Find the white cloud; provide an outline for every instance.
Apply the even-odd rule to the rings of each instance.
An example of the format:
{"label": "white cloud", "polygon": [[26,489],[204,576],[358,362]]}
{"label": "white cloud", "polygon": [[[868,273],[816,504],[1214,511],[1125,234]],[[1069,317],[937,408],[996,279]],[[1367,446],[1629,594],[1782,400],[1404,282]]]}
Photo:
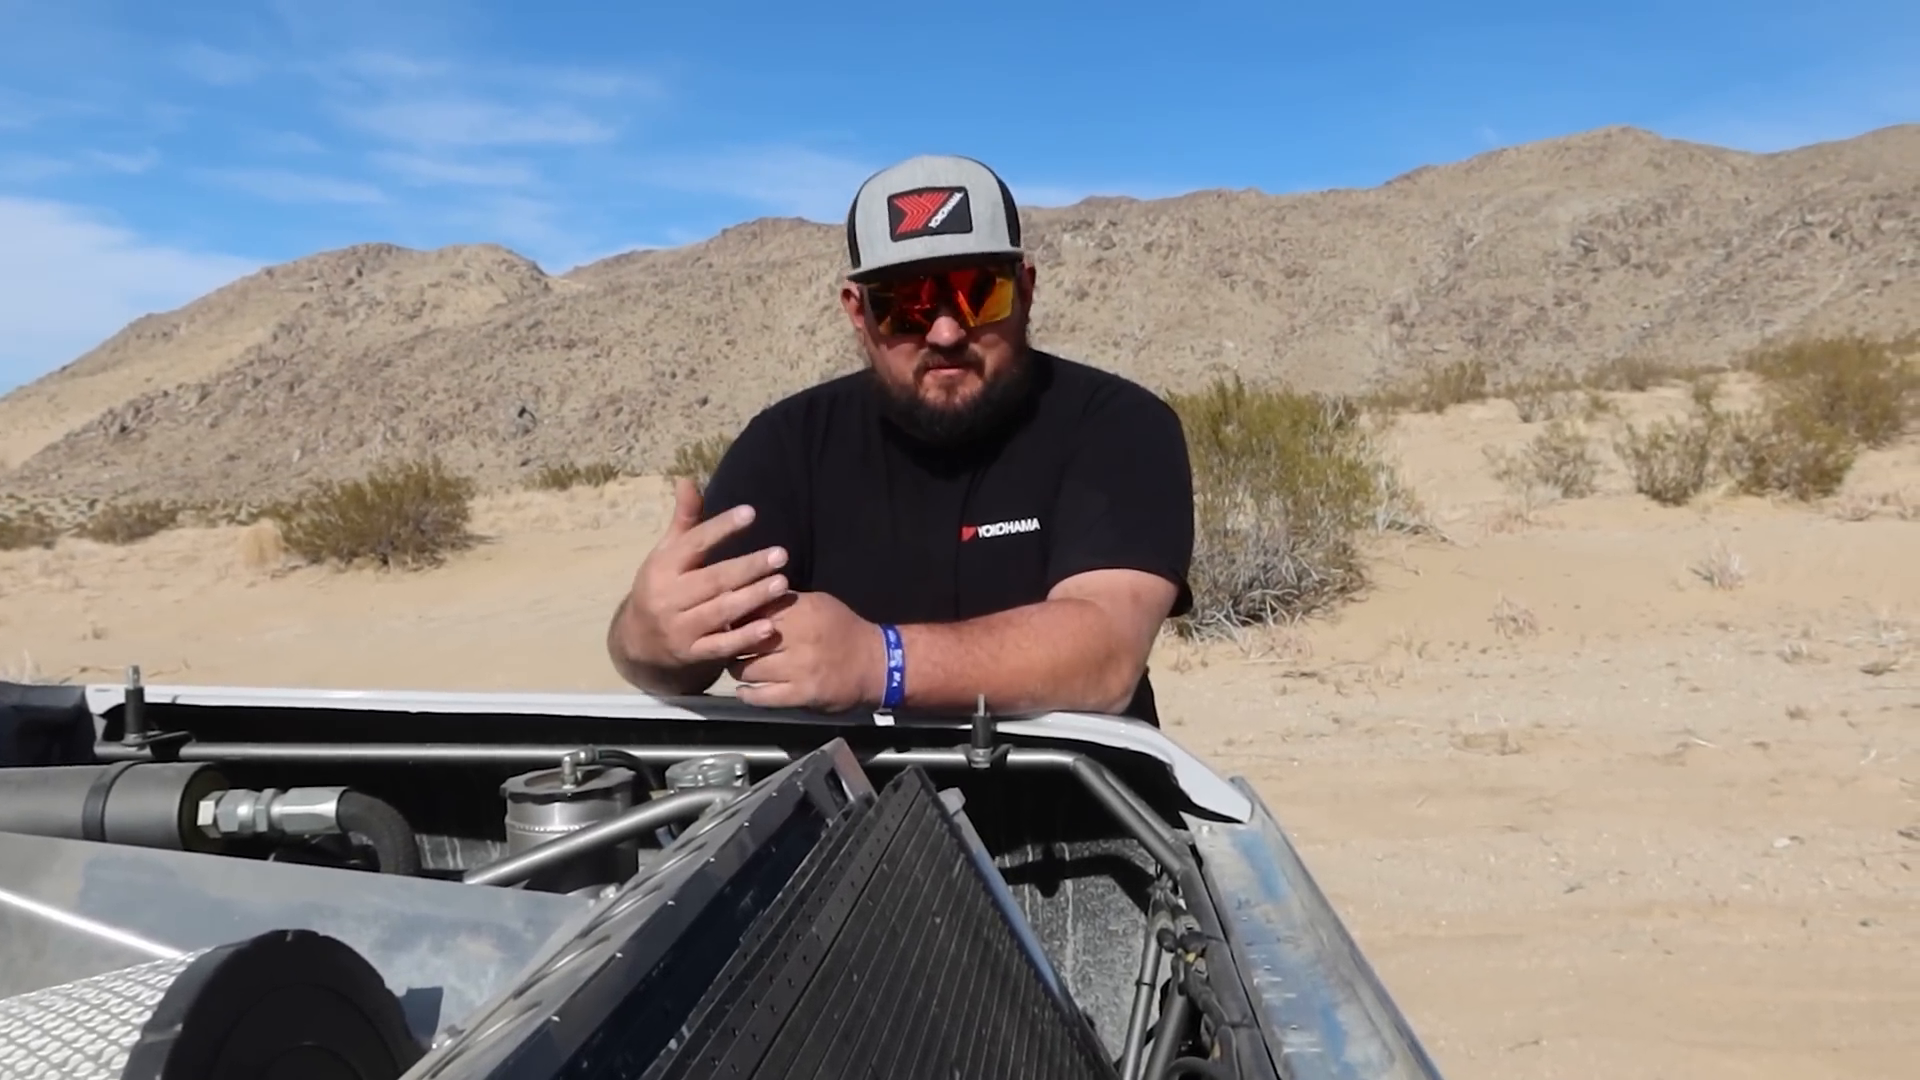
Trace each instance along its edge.
{"label": "white cloud", "polygon": [[202,170],[201,174],[213,181],[258,197],[285,203],[326,203],[371,205],[387,202],[385,194],[377,187],[359,182],[276,169],[229,169],[225,170]]}
{"label": "white cloud", "polygon": [[49,114],[50,109],[45,105],[0,86],[0,130],[24,130],[34,126]]}
{"label": "white cloud", "polygon": [[465,163],[425,155],[401,153],[380,153],[373,156],[374,163],[416,183],[492,187],[510,187],[531,184],[536,178],[535,171],[518,162],[482,163]]}
{"label": "white cloud", "polygon": [[223,87],[237,86],[253,81],[266,71],[266,65],[256,58],[198,43],[183,46],[176,54],[176,63],[186,75],[206,84]]}
{"label": "white cloud", "polygon": [[524,108],[469,98],[447,97],[396,101],[344,110],[344,120],[364,132],[397,143],[415,146],[575,145],[604,142],[614,138],[613,128],[568,106],[550,105]]}
{"label": "white cloud", "polygon": [[341,73],[371,82],[390,83],[411,82],[446,75],[451,72],[451,65],[441,61],[425,60],[388,51],[362,49],[350,52],[328,67]]}
{"label": "white cloud", "polygon": [[0,393],[72,361],[143,314],[173,309],[259,268],[259,262],[229,255],[185,250],[152,243],[81,208],[59,202],[0,196],[0,266]]}
{"label": "white cloud", "polygon": [[138,154],[125,154],[99,150],[86,151],[82,154],[87,159],[111,171],[124,174],[141,174],[151,169],[159,160],[160,156],[156,150],[149,149]]}
{"label": "white cloud", "polygon": [[70,175],[86,167],[126,175],[145,173],[159,161],[159,153],[150,149],[137,154],[130,154],[98,150],[81,150],[68,158],[36,153],[13,154],[0,156],[0,185],[28,186],[57,177]]}
{"label": "white cloud", "polygon": [[289,131],[277,131],[256,136],[252,141],[262,150],[272,153],[297,154],[315,154],[324,152],[325,146],[317,139],[304,133]]}
{"label": "white cloud", "polygon": [[547,86],[554,92],[585,97],[656,96],[665,92],[660,80],[628,73],[603,72],[572,68],[537,69],[526,74],[528,81]]}
{"label": "white cloud", "polygon": [[71,172],[75,166],[70,161],[41,154],[18,154],[0,157],[0,184],[19,185],[29,185]]}
{"label": "white cloud", "polygon": [[727,195],[757,203],[773,212],[831,223],[844,220],[848,205],[859,185],[875,170],[871,165],[848,158],[800,147],[778,146],[736,149],[712,155],[667,159],[642,169],[642,178],[659,186],[702,193]]}

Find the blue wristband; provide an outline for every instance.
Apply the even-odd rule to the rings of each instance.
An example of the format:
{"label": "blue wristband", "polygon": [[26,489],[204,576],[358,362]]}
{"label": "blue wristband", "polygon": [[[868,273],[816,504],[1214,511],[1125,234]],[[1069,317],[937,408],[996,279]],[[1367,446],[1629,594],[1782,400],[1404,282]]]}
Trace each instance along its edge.
{"label": "blue wristband", "polygon": [[886,680],[881,707],[888,710],[896,708],[904,698],[905,676],[905,661],[902,639],[897,627],[891,624],[881,624],[880,628],[885,641],[886,651]]}

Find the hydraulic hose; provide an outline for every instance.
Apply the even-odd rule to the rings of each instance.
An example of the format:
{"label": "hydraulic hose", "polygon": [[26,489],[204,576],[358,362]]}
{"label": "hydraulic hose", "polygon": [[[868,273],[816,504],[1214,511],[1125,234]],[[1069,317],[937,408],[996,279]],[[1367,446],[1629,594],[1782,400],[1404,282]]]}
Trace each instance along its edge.
{"label": "hydraulic hose", "polygon": [[1233,1074],[1221,1064],[1207,1059],[1188,1056],[1174,1059],[1162,1075],[1169,1080],[1178,1077],[1200,1077],[1212,1080],[1231,1080]]}
{"label": "hydraulic hose", "polygon": [[641,777],[646,786],[645,791],[639,792],[642,802],[651,792],[664,790],[667,785],[658,770],[650,763],[638,755],[622,749],[600,747],[593,750],[597,760],[616,762],[631,769]]}
{"label": "hydraulic hose", "polygon": [[338,799],[337,819],[340,829],[351,839],[364,842],[373,848],[378,860],[378,869],[380,873],[416,876],[421,872],[422,864],[416,835],[404,816],[391,805],[373,796],[354,790],[347,790]]}

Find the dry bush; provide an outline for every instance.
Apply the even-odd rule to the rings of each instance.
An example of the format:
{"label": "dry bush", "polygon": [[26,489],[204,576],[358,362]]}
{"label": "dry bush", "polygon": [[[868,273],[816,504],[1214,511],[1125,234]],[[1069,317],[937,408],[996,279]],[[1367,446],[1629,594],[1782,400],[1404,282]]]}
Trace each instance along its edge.
{"label": "dry bush", "polygon": [[1553,420],[1520,452],[1512,454],[1490,446],[1485,451],[1497,479],[1517,493],[1544,491],[1560,498],[1583,498],[1597,491],[1599,461],[1593,450],[1591,438],[1578,426],[1562,418]]}
{"label": "dry bush", "polygon": [[1525,531],[1539,524],[1539,512],[1552,504],[1556,500],[1552,494],[1537,488],[1527,487],[1516,492],[1488,521],[1488,528],[1495,533],[1517,533]]}
{"label": "dry bush", "polygon": [[1832,509],[1833,516],[1845,521],[1857,522],[1869,520],[1883,514],[1898,520],[1907,521],[1920,520],[1920,499],[1903,490],[1851,495],[1837,502]]}
{"label": "dry bush", "polygon": [[1615,449],[1633,480],[1636,491],[1664,505],[1679,506],[1688,503],[1714,480],[1726,418],[1713,403],[1714,384],[1704,380],[1695,383],[1690,416],[1684,419],[1665,419],[1654,423],[1644,432],[1629,423],[1615,443]]}
{"label": "dry bush", "polygon": [[1509,639],[1536,636],[1539,632],[1539,621],[1532,610],[1502,595],[1497,601],[1489,620],[1501,637]]}
{"label": "dry bush", "polygon": [[1759,350],[1745,358],[1740,366],[1764,379],[1760,406],[1743,413],[1724,417],[1720,429],[1719,467],[1735,489],[1749,495],[1781,494],[1806,502],[1837,493],[1862,449],[1884,446],[1902,434],[1920,408],[1920,375],[1892,344],[1852,337],[1810,340]]}
{"label": "dry bush", "polygon": [[1920,375],[1897,343],[1848,338],[1808,340],[1754,351],[1737,365],[1764,380],[1760,405],[1738,413],[1723,413],[1714,403],[1716,384],[1705,377],[1695,380],[1691,415],[1684,421],[1666,421],[1643,433],[1629,427],[1618,448],[1640,492],[1669,505],[1681,505],[1712,483],[1723,479],[1742,495],[1782,495],[1806,502],[1838,492],[1861,449],[1884,446],[1900,436],[1920,413]]}
{"label": "dry bush", "polygon": [[448,472],[436,458],[378,466],[362,479],[344,482],[324,481],[293,501],[264,509],[261,515],[279,521],[286,548],[307,562],[333,562],[347,567],[368,560],[384,567],[417,568],[438,565],[449,552],[466,549],[475,539],[468,528],[475,485],[471,479]]}
{"label": "dry bush", "polygon": [[1284,389],[1251,389],[1235,377],[1190,394],[1170,394],[1168,399],[1180,417],[1191,456],[1195,489],[1195,545],[1191,576],[1195,608],[1174,627],[1184,637],[1208,637],[1289,621],[1328,607],[1362,588],[1367,580],[1357,543],[1361,529],[1388,527],[1405,505],[1405,496],[1381,458],[1356,403]]}
{"label": "dry bush", "polygon": [[691,477],[703,492],[721,460],[731,445],[733,437],[725,435],[714,435],[684,443],[676,449],[674,461],[665,474],[670,477]]}
{"label": "dry bush", "polygon": [[1781,493],[1806,502],[1838,492],[1856,457],[1858,447],[1845,429],[1832,425],[1802,399],[1788,397],[1756,410],[1729,417],[1722,433],[1724,441],[1719,457],[1721,469],[1740,493],[1760,496]]}
{"label": "dry bush", "polygon": [[1368,395],[1366,405],[1380,411],[1404,411],[1439,413],[1452,406],[1487,399],[1490,392],[1490,370],[1483,360],[1469,359],[1429,365]]}
{"label": "dry bush", "polygon": [[1587,400],[1580,391],[1566,388],[1552,388],[1539,384],[1531,384],[1514,388],[1509,398],[1514,404],[1520,420],[1529,424],[1572,417],[1588,411]]}
{"label": "dry bush", "polygon": [[135,543],[172,528],[181,521],[182,509],[179,505],[157,500],[138,500],[125,503],[109,503],[96,510],[75,530],[76,535],[99,543],[121,545]]}
{"label": "dry bush", "polygon": [[42,548],[55,547],[61,532],[44,512],[36,508],[25,508],[0,514],[0,551],[21,550],[37,547]]}
{"label": "dry bush", "polygon": [[544,467],[536,473],[529,483],[530,487],[540,490],[563,491],[579,486],[600,487],[626,476],[627,472],[615,463],[602,461],[583,465],[572,462]]}
{"label": "dry bush", "polygon": [[1691,567],[1693,574],[1714,588],[1720,590],[1733,590],[1744,583],[1747,571],[1743,559],[1723,543],[1716,542],[1708,553]]}
{"label": "dry bush", "polygon": [[1494,394],[1512,402],[1521,421],[1529,424],[1571,416],[1581,411],[1584,404],[1579,380],[1563,367],[1558,366],[1545,372],[1533,374],[1503,382]]}
{"label": "dry bush", "polygon": [[1920,369],[1913,364],[1900,343],[1853,337],[1804,340],[1758,350],[1744,359],[1742,366],[1766,380],[1771,398],[1803,415],[1803,423],[1814,422],[1844,432],[1849,439],[1869,448],[1882,448],[1900,436],[1920,413]]}
{"label": "dry bush", "polygon": [[1597,365],[1588,370],[1583,381],[1586,386],[1598,390],[1641,392],[1681,379],[1688,369],[1668,361],[1644,356],[1627,356]]}

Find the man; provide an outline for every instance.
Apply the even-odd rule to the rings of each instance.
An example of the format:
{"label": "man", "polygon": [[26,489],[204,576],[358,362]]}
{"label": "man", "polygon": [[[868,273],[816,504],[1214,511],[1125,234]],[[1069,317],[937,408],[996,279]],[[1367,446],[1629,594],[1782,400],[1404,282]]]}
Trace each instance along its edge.
{"label": "man", "polygon": [[1019,216],[1008,188],[993,171],[972,159],[923,155],[874,174],[857,192],[846,223],[851,268],[839,297],[868,362],[865,369],[791,395],[754,416],[724,455],[702,496],[682,479],[672,524],[640,568],[609,629],[608,650],[622,676],[639,688],[667,695],[703,693],[727,670],[748,704],[840,711],[858,707],[969,711],[981,694],[995,714],[1067,710],[1119,713],[1159,725],[1145,660],[1165,618],[1187,611],[1193,528],[1192,481],[1182,427],[1166,402],[1123,378],[1035,349],[1027,340],[1036,277],[1020,245]]}

